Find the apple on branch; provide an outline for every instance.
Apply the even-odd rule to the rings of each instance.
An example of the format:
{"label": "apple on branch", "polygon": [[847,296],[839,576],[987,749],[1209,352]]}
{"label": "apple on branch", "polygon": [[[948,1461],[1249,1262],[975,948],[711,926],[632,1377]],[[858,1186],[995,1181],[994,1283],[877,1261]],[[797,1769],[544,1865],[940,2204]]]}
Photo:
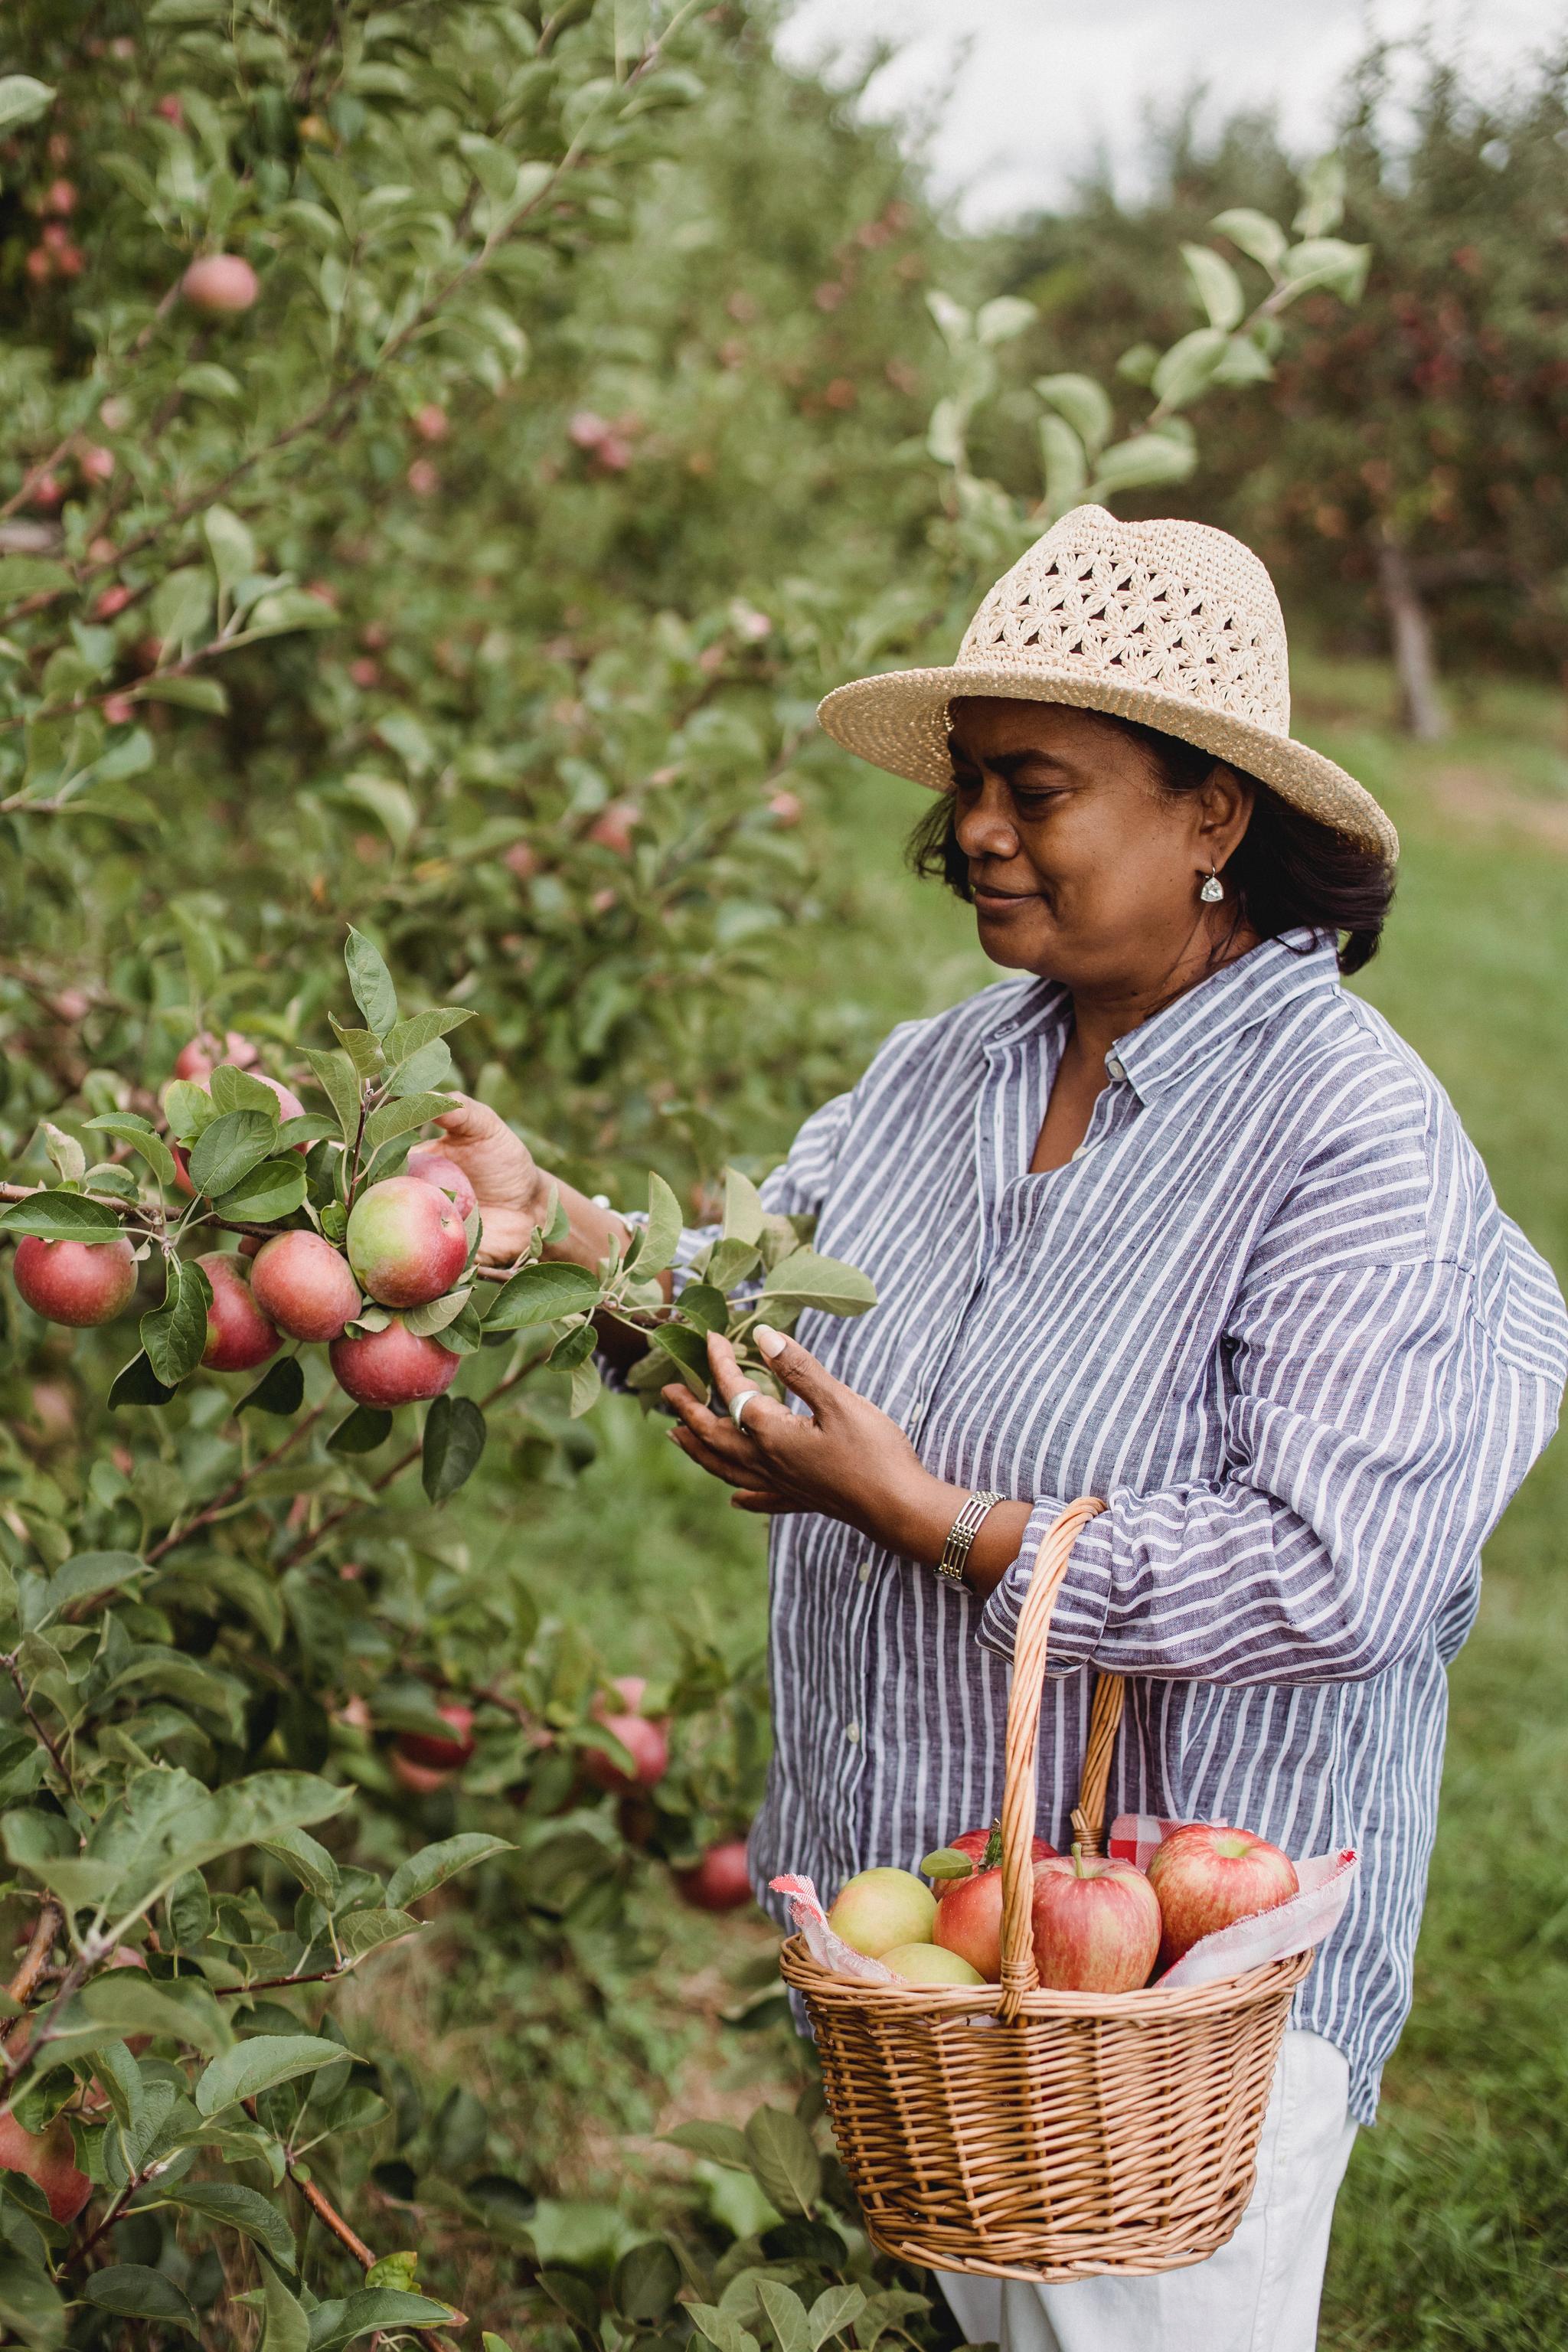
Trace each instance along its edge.
{"label": "apple on branch", "polygon": [[24,1301],[45,1319],[77,1328],[92,1328],[114,1319],[130,1302],[137,1285],[137,1267],[132,1243],[124,1234],[101,1243],[85,1243],[68,1239],[51,1241],[26,1235],[16,1246],[12,1276]]}

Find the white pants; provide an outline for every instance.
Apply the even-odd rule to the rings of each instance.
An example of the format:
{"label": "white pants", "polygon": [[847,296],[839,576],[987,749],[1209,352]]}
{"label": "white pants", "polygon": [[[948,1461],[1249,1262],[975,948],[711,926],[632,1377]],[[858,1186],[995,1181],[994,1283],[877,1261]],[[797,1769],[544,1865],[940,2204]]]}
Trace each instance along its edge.
{"label": "white pants", "polygon": [[997,2343],[1001,2352],[1312,2352],[1333,2207],[1356,2130],[1347,2113],[1348,2067],[1342,2053],[1316,2033],[1291,2030],[1285,2038],[1260,2140],[1255,2190],[1235,2235],[1209,2259],[1187,2268],[1146,2277],[1101,2276],[1053,2286],[938,2272],[936,2277],[970,2345]]}

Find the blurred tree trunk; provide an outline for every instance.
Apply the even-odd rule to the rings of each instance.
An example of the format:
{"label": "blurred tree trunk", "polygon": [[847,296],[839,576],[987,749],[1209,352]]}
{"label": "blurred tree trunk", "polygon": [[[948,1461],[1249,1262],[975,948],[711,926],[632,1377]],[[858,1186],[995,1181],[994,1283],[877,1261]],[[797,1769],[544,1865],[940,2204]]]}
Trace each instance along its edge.
{"label": "blurred tree trunk", "polygon": [[1416,740],[1434,742],[1446,737],[1449,724],[1439,690],[1436,665],[1430,625],[1413,567],[1403,545],[1386,529],[1377,548],[1379,584],[1389,625],[1393,656],[1401,691],[1404,725]]}

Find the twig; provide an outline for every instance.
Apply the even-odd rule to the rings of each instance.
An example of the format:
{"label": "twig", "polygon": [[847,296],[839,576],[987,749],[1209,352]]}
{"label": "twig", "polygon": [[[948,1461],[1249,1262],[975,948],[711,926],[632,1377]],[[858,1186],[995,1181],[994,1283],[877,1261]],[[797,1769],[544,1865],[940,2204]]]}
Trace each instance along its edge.
{"label": "twig", "polygon": [[24,1714],[36,1735],[47,1750],[64,1783],[67,1793],[74,1801],[76,1791],[73,1779],[60,1749],[31,1706],[14,1653],[0,1654],[0,1661],[9,1675],[16,1690]]}
{"label": "twig", "polygon": [[6,1990],[9,1999],[25,2005],[30,1998],[49,1961],[55,1942],[64,1925],[64,1911],[55,1897],[49,1896],[44,1899],[26,1952]]}
{"label": "twig", "polygon": [[251,1480],[279,1460],[320,1419],[325,1408],[320,1404],[306,1414],[273,1449],[243,1472],[182,1528],[169,1532],[143,1556],[149,1567],[155,1564],[217,1517],[241,1494]]}

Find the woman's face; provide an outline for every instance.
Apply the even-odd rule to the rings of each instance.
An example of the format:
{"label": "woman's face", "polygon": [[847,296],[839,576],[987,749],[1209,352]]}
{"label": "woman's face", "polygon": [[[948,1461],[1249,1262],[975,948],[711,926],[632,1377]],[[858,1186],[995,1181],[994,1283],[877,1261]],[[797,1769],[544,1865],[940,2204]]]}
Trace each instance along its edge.
{"label": "woman's face", "polygon": [[1209,936],[1217,947],[1237,933],[1235,898],[1206,906],[1197,895],[1212,864],[1221,871],[1247,827],[1251,789],[1221,765],[1200,790],[1173,793],[1163,790],[1145,747],[1112,719],[1061,706],[994,698],[955,699],[951,713],[955,832],[968,863],[982,948],[994,962],[1060,981],[1071,988],[1152,988]]}

